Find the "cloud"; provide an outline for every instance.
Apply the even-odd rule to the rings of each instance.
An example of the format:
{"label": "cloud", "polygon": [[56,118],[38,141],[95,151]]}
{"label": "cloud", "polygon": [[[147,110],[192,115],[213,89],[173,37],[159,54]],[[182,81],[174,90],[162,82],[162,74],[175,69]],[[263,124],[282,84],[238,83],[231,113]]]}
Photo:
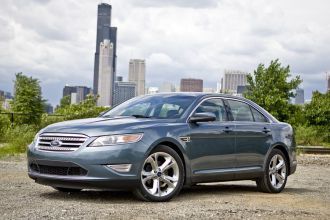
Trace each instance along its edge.
{"label": "cloud", "polygon": [[[193,0],[189,1],[177,0],[170,1],[138,0],[112,0],[112,24],[118,27],[118,74],[127,77],[129,59],[134,58],[147,59],[147,86],[160,86],[165,80],[179,85],[180,78],[187,77],[203,78],[205,87],[215,87],[225,69],[235,69],[251,72],[261,63],[269,64],[270,60],[279,58],[283,65],[290,65],[293,74],[300,74],[304,81],[303,85],[306,91],[306,98],[310,97],[312,90],[316,89],[324,91],[326,86],[324,72],[330,69],[328,56],[330,52],[330,15],[328,11],[330,1],[320,0],[315,2],[295,0],[289,1],[282,0],[269,2],[265,0],[244,1],[236,0]],[[97,2],[88,0],[47,0],[16,1],[2,0],[0,14],[0,89],[12,90],[13,86],[14,73],[22,72],[41,79],[44,97],[54,104],[59,102],[64,84],[92,86],[95,45]]]}
{"label": "cloud", "polygon": [[177,7],[196,8],[202,8],[215,7],[218,5],[219,1],[220,0],[163,0],[159,1],[151,0],[137,0],[139,1],[134,0],[132,1],[133,5],[134,5],[138,7]]}

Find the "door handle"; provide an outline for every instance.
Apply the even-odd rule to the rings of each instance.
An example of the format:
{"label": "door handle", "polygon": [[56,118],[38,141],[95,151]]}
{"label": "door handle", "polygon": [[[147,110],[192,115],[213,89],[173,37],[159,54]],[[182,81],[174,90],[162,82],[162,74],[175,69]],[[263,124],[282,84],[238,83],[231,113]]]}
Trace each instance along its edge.
{"label": "door handle", "polygon": [[233,131],[234,130],[228,127],[226,127],[222,130],[227,133],[228,133]]}
{"label": "door handle", "polygon": [[271,130],[265,127],[262,131],[267,134],[267,133],[271,132]]}

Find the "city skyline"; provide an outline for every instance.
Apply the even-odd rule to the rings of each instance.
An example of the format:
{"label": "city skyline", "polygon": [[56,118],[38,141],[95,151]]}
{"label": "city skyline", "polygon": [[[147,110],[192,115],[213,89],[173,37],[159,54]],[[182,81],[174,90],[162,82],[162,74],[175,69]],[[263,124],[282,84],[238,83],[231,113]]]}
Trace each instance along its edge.
{"label": "city skyline", "polygon": [[[326,91],[327,87],[325,72],[330,70],[326,55],[330,52],[330,33],[327,22],[330,16],[327,12],[328,1],[311,2],[307,1],[287,1],[265,2],[258,0],[252,3],[246,3],[242,1],[191,1],[184,3],[173,2],[169,3],[146,1],[123,1],[113,0],[111,3],[113,10],[111,25],[119,27],[118,56],[117,73],[127,79],[128,73],[128,61],[132,58],[144,58],[148,64],[146,87],[159,86],[170,78],[172,84],[178,84],[181,78],[203,78],[205,87],[216,87],[225,69],[237,69],[251,73],[259,63],[269,64],[270,60],[278,58],[283,65],[290,65],[293,76],[299,73],[304,81],[302,87],[305,91],[305,98],[310,99],[312,90]],[[97,2],[84,1],[29,1],[25,4],[4,0],[2,4],[0,22],[4,26],[0,35],[1,40],[0,63],[0,89],[12,92],[14,73],[21,72],[40,79],[44,97],[55,106],[61,98],[61,91],[65,84],[87,85],[92,88],[96,29]],[[42,19],[35,15],[43,15]]]}

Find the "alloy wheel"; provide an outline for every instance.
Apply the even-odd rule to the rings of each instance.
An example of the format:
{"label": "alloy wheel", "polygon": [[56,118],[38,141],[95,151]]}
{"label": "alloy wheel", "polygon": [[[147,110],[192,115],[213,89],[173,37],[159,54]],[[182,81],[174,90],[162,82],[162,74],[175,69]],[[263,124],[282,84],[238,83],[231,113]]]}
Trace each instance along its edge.
{"label": "alloy wheel", "polygon": [[180,170],[177,162],[170,154],[163,152],[157,152],[150,155],[145,161],[142,169],[141,176],[141,181],[143,186],[148,193],[154,196],[159,197],[163,197],[169,195],[177,186],[179,179]]}
{"label": "alloy wheel", "polygon": [[286,164],[284,159],[281,155],[277,154],[275,154],[270,161],[269,166],[269,179],[272,186],[277,189],[281,188],[285,182],[286,176]]}

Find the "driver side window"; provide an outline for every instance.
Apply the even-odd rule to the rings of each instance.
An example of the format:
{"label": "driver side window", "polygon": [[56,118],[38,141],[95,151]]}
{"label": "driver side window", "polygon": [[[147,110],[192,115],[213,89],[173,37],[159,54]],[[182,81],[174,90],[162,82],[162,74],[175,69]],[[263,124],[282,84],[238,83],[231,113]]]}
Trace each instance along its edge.
{"label": "driver side window", "polygon": [[196,110],[195,113],[206,113],[206,112],[215,114],[216,118],[216,121],[227,121],[227,116],[224,104],[222,100],[218,98],[213,98],[215,99],[209,99],[202,102]]}

